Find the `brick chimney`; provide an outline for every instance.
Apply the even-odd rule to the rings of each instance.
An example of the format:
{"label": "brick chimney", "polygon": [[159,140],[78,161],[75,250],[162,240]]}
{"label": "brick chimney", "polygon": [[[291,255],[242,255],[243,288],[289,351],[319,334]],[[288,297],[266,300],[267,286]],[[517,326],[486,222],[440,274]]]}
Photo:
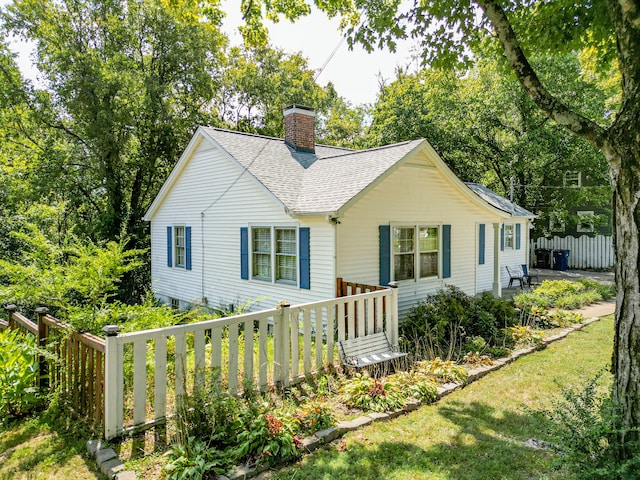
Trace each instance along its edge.
{"label": "brick chimney", "polygon": [[285,139],[285,143],[294,148],[298,151],[315,153],[315,110],[309,107],[294,104],[284,108]]}

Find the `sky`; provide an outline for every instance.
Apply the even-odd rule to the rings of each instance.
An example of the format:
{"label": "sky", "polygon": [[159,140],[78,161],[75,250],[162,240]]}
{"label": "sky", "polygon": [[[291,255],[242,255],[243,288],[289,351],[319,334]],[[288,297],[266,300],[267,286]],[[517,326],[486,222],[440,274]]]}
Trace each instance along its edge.
{"label": "sky", "polygon": [[[293,24],[286,19],[276,24],[267,23],[272,45],[281,48],[289,53],[300,53],[308,59],[309,68],[319,70],[339,44],[341,45],[317,79],[317,83],[323,86],[331,81],[339,94],[354,105],[373,103],[379,90],[379,74],[386,80],[394,79],[396,66],[405,66],[411,62],[412,42],[399,41],[396,54],[385,51],[375,51],[370,54],[357,45],[350,51],[346,40],[340,44],[341,36],[338,27],[338,19],[330,20],[323,13],[316,10],[310,16],[302,18]],[[227,15],[223,23],[223,30],[228,36],[232,45],[241,45],[241,37],[236,28],[241,23],[240,0],[223,0],[223,7]],[[33,48],[28,44],[14,42],[9,45],[13,51],[18,53],[17,61],[24,76],[37,82],[37,71],[32,65],[30,54]],[[9,4],[10,0],[0,0],[0,8]]]}

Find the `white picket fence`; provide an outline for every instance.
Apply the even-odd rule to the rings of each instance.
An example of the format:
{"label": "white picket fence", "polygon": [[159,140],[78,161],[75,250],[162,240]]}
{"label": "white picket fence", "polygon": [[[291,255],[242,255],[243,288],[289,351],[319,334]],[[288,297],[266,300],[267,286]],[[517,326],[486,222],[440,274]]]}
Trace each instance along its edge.
{"label": "white picket fence", "polygon": [[534,257],[533,265],[535,262],[535,249],[564,250],[570,250],[570,254],[568,260],[568,267],[574,269],[608,269],[613,268],[615,263],[612,236],[607,236],[599,235],[591,237],[591,236],[584,235],[579,237],[568,236],[566,237],[539,238],[534,241],[532,239],[531,252]]}
{"label": "white picket fence", "polygon": [[188,389],[225,378],[230,394],[237,394],[243,381],[249,380],[263,391],[273,384],[287,386],[301,377],[322,369],[324,365],[334,363],[335,340],[357,337],[384,330],[393,344],[398,342],[397,289],[390,288],[372,292],[294,306],[290,306],[185,325],[107,336],[105,351],[105,438],[110,439],[128,431],[142,429],[162,422],[175,411],[175,405]]}

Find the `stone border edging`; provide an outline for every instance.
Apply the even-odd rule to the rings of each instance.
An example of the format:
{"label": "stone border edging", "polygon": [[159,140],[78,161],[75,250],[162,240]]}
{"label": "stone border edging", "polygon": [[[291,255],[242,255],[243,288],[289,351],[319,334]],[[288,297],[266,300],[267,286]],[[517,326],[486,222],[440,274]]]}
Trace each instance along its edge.
{"label": "stone border edging", "polygon": [[87,451],[97,462],[102,473],[110,480],[137,480],[136,472],[130,470],[126,470],[123,462],[118,457],[115,451],[104,442],[99,440],[89,440],[86,444]]}

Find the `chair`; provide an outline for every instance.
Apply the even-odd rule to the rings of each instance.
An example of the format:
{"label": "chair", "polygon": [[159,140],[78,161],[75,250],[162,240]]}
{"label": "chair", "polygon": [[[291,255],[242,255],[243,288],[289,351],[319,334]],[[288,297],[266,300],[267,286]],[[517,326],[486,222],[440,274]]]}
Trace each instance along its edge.
{"label": "chair", "polygon": [[521,266],[523,274],[523,276],[527,283],[530,288],[532,284],[532,279],[535,278],[535,283],[537,284],[539,283],[539,279],[537,274],[533,274],[529,273],[527,264],[522,264]]}
{"label": "chair", "polygon": [[514,281],[518,281],[521,289],[524,289],[525,283],[525,277],[521,269],[517,267],[513,267],[505,266],[507,272],[509,276],[509,283],[507,288],[511,288],[514,282]]}

